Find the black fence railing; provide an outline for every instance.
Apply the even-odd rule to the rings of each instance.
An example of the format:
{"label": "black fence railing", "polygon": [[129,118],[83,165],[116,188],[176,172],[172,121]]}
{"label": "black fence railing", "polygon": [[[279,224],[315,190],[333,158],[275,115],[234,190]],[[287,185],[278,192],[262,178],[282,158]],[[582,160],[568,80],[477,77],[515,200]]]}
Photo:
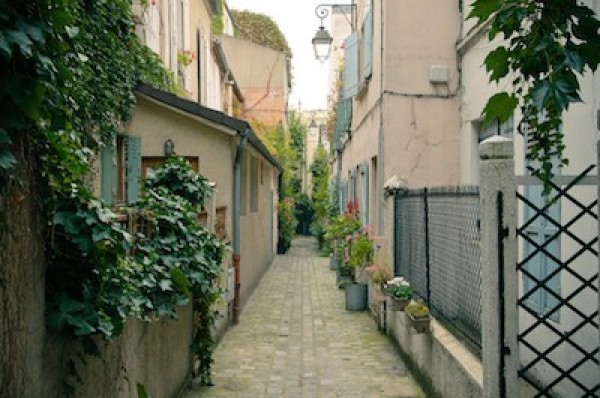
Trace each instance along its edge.
{"label": "black fence railing", "polygon": [[594,173],[595,165],[591,165],[578,176],[561,176],[562,183],[553,183],[549,197],[542,196],[541,180],[531,183],[522,178],[522,192],[517,192],[518,204],[524,208],[524,218],[516,230],[523,251],[517,265],[522,281],[522,293],[518,300],[520,319],[518,339],[521,362],[519,377],[535,390],[535,397],[600,397],[599,367],[598,280],[600,267],[598,261],[598,175]]}
{"label": "black fence railing", "polygon": [[429,305],[433,315],[443,323],[477,355],[481,355],[481,286],[479,200],[479,187],[467,186],[423,189],[398,192],[395,197],[395,273],[408,279],[415,289],[416,294],[424,298]]}

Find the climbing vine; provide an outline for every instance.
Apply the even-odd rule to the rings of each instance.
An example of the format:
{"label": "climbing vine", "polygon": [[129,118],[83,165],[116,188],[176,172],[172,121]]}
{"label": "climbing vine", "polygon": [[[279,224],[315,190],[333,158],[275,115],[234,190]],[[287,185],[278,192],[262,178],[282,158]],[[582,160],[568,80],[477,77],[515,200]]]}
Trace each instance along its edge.
{"label": "climbing vine", "polygon": [[512,80],[511,90],[499,92],[490,98],[484,110],[485,124],[497,119],[502,123],[512,115],[515,108],[519,107],[523,116],[518,130],[527,135],[529,149],[527,155],[528,159],[539,165],[533,172],[545,181],[545,193],[550,191],[549,181],[553,175],[553,157],[558,158],[560,166],[568,164],[568,159],[564,158],[564,134],[561,128],[563,114],[572,103],[581,102],[578,75],[582,76],[586,70],[595,71],[600,61],[600,23],[591,9],[576,0],[476,0],[468,18],[476,18],[479,25],[489,21],[489,39],[502,38],[503,42],[486,56],[485,65],[492,81],[508,78]]}
{"label": "climbing vine", "polygon": [[[148,180],[143,197],[129,212],[148,227],[132,235],[115,221],[115,213],[93,194],[94,167],[99,151],[112,140],[132,114],[135,104],[134,87],[140,80],[172,93],[177,89],[172,73],[165,69],[157,56],[142,44],[135,34],[131,0],[40,0],[33,2],[7,0],[0,2],[0,117],[0,196],[32,195],[43,220],[47,262],[46,283],[47,324],[54,330],[83,338],[86,353],[98,353],[90,337],[99,335],[109,340],[121,333],[128,316],[152,321],[164,315],[175,316],[175,308],[192,300],[199,320],[193,340],[203,381],[210,382],[212,305],[219,295],[217,280],[224,246],[211,234],[197,224],[197,214],[209,190],[205,179],[194,173],[184,161],[175,158]],[[15,170],[30,170],[36,183],[23,193]],[[14,156],[17,148],[27,147],[31,156]],[[70,362],[71,376],[78,378],[75,366]],[[10,239],[9,235],[0,233],[0,239]],[[64,393],[73,392],[71,385]]]}

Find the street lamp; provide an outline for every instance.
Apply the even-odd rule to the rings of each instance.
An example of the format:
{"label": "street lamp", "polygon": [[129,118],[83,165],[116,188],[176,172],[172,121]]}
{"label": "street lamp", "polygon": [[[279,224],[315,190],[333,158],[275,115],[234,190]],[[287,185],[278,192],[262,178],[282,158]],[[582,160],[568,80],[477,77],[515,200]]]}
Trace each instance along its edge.
{"label": "street lamp", "polygon": [[[336,8],[340,9],[344,16],[351,26],[353,32],[355,29],[355,16],[356,4],[320,4],[315,9],[316,16],[321,19],[321,24],[312,40],[316,59],[323,63],[330,55],[333,39],[323,24],[323,20],[329,16],[329,9],[326,7]],[[345,7],[350,7],[350,19],[345,11]]]}

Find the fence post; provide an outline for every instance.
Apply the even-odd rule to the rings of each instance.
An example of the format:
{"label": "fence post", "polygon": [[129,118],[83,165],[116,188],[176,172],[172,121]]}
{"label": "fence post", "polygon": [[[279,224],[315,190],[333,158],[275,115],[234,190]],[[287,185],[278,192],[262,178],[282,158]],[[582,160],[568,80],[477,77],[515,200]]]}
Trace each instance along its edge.
{"label": "fence post", "polygon": [[479,145],[480,165],[481,256],[482,302],[482,329],[483,387],[485,398],[507,398],[518,397],[520,393],[517,374],[519,366],[519,358],[517,341],[518,325],[516,251],[516,225],[517,221],[516,204],[516,188],[512,140],[498,136],[488,138]]}
{"label": "fence post", "polygon": [[425,247],[426,276],[426,303],[431,304],[430,278],[430,242],[429,238],[430,234],[429,229],[429,219],[428,196],[428,188],[423,188],[424,209]]}

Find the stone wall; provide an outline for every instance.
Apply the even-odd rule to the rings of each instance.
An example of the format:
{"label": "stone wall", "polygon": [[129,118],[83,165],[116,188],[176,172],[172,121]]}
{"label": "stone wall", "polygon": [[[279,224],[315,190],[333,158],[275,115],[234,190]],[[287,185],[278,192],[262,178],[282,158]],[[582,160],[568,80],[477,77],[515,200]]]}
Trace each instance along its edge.
{"label": "stone wall", "polygon": [[483,370],[481,362],[458,341],[455,337],[436,321],[432,319],[431,332],[427,333],[417,334],[410,328],[406,314],[402,311],[393,311],[387,310],[387,333],[396,340],[405,358],[414,369],[417,376],[421,378],[424,383],[429,385],[439,396],[446,398],[479,398],[483,396]]}

